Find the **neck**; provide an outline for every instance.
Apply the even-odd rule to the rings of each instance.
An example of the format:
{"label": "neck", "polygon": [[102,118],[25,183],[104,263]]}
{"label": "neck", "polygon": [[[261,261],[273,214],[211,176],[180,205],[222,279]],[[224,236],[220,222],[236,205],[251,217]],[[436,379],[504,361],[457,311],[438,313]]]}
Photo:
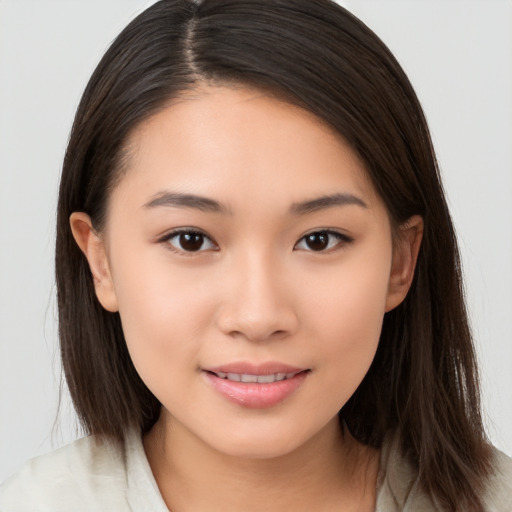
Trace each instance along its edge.
{"label": "neck", "polygon": [[207,445],[176,421],[163,415],[159,421],[144,440],[146,454],[161,493],[170,512],[213,511],[232,512],[242,510],[249,512],[294,510],[294,512],[305,511],[373,510],[378,469],[378,455],[375,451],[356,442],[346,430],[341,430],[336,418],[307,443],[284,455],[270,458],[251,458],[237,457],[221,453]]}

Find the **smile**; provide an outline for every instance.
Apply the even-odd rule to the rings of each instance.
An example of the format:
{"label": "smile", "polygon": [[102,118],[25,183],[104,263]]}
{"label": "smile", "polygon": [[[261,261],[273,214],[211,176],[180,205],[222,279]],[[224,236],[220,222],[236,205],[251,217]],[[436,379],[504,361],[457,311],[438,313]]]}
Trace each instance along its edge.
{"label": "smile", "polygon": [[213,372],[218,378],[224,379],[235,382],[250,383],[272,383],[277,381],[281,381],[293,378],[298,372],[284,373],[280,373],[260,375],[241,373],[243,374],[235,373]]}
{"label": "smile", "polygon": [[238,363],[215,368],[203,369],[202,373],[210,387],[219,395],[229,402],[245,408],[261,409],[273,407],[287,399],[301,388],[308,375],[312,373],[310,369],[302,369],[276,363],[270,363],[262,365],[253,365],[246,363]]}

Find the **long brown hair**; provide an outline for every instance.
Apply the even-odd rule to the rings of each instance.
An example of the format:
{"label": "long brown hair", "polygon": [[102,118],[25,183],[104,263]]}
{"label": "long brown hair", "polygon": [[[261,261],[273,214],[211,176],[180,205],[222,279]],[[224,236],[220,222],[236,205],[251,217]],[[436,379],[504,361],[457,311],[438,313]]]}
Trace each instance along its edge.
{"label": "long brown hair", "polygon": [[85,432],[121,441],[129,428],[147,432],[159,418],[160,404],[136,373],[125,344],[119,316],[103,310],[97,301],[88,264],[72,238],[68,218],[73,211],[86,211],[99,231],[104,225],[108,195],[123,174],[126,138],[140,122],[164,108],[172,98],[202,82],[247,84],[267,90],[306,109],[331,125],[359,154],[396,227],[417,213],[424,218],[425,229],[414,281],[405,302],[385,315],[379,347],[369,372],[339,415],[359,441],[379,447],[388,433],[398,433],[404,455],[418,468],[421,485],[447,510],[479,511],[486,477],[489,472],[489,451],[481,421],[477,371],[462,291],[460,265],[455,234],[445,200],[428,128],[419,102],[403,70],[380,39],[354,16],[330,0],[163,0],[153,5],[128,25],[105,54],[88,83],[76,115],[64,163],[59,197],[56,254],[56,269],[62,361],[71,396]]}

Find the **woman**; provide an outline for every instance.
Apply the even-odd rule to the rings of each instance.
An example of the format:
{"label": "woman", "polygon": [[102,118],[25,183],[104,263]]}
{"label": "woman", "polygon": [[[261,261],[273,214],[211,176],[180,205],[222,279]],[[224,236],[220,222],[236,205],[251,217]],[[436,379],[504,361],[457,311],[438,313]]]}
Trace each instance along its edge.
{"label": "woman", "polygon": [[88,437],[32,463],[2,487],[0,505],[7,510],[215,510],[292,508],[299,510],[508,510],[512,505],[511,462],[487,444],[480,417],[476,365],[462,296],[456,243],[424,117],[406,76],[380,40],[346,11],[329,1],[163,1],[149,8],[123,31],[95,70],[78,110],[63,168],[59,200],[56,261],[62,358],[73,401]]}

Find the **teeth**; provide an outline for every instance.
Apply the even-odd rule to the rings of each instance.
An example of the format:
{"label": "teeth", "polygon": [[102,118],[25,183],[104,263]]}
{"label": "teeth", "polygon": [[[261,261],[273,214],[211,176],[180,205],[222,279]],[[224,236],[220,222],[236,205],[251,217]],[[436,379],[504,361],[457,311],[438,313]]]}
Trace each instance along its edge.
{"label": "teeth", "polygon": [[257,377],[257,382],[260,383],[272,383],[276,381],[276,375],[272,374],[270,375],[261,375]]}
{"label": "teeth", "polygon": [[298,372],[287,373],[289,374],[282,373],[263,375],[241,374],[232,373],[216,372],[217,377],[228,380],[237,382],[250,383],[272,383],[278,381],[280,381],[294,377]]}
{"label": "teeth", "polygon": [[253,383],[258,382],[258,376],[256,375],[242,374],[241,377],[241,382],[248,383]]}

